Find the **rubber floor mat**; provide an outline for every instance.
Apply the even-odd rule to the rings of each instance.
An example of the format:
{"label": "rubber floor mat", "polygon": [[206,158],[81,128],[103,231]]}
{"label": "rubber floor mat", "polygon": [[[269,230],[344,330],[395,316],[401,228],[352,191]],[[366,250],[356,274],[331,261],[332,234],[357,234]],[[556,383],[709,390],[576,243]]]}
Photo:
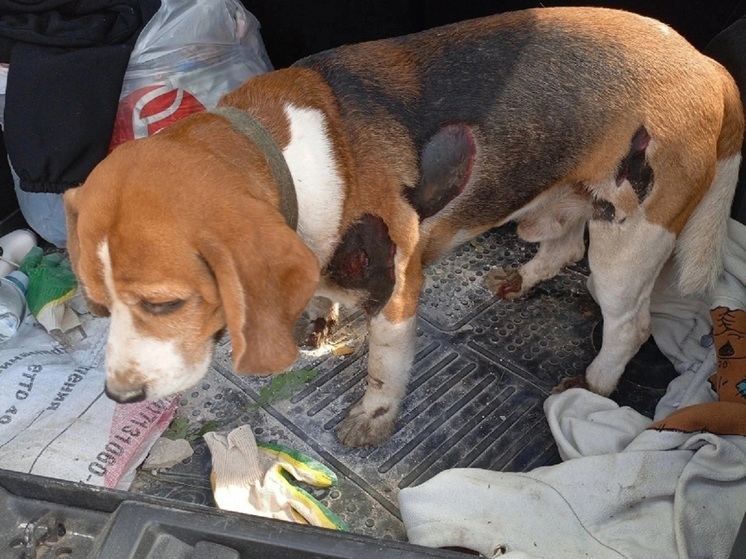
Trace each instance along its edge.
{"label": "rubber floor mat", "polygon": [[[400,540],[406,537],[396,504],[399,489],[421,483],[442,470],[455,467],[474,467],[521,472],[560,461],[543,413],[543,401],[561,378],[582,372],[594,357],[600,339],[601,313],[585,287],[588,267],[582,262],[537,287],[524,300],[504,301],[492,296],[482,283],[482,276],[494,266],[516,266],[531,259],[535,248],[519,240],[513,228],[496,229],[468,243],[429,269],[421,302],[415,367],[395,433],[387,443],[376,449],[349,449],[338,442],[334,432],[347,410],[363,393],[367,355],[365,320],[362,312],[344,316],[328,347],[304,352],[294,369],[314,369],[318,374],[289,399],[257,408],[260,390],[271,381],[266,378],[233,375],[229,342],[222,340],[209,373],[200,385],[183,394],[178,415],[188,419],[191,430],[214,420],[222,432],[246,423],[252,426],[257,440],[283,444],[320,459],[339,475],[339,485],[325,490],[307,489],[347,522],[353,532]],[[131,490],[183,501],[214,505],[209,484],[210,456],[203,440],[194,441],[195,455],[169,470],[156,473],[139,472]],[[629,366],[613,399],[650,416],[675,372],[650,340]],[[333,347],[344,347],[349,354],[336,356]]]}

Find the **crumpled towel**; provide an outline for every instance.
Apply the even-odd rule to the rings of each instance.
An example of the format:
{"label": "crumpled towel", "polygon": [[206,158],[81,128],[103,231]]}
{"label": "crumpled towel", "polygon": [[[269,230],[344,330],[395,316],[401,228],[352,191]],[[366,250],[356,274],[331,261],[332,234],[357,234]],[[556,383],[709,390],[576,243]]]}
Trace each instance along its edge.
{"label": "crumpled towel", "polygon": [[476,550],[487,557],[505,557],[513,559],[576,559],[583,556],[598,559],[728,559],[746,508],[746,436],[721,436],[706,432],[690,433],[652,429],[650,420],[603,397],[579,388],[548,397],[544,408],[565,462],[524,473],[506,473],[476,469],[449,469],[417,487],[403,489],[399,495],[400,509],[410,542],[433,547],[453,546]]}
{"label": "crumpled towel", "polygon": [[[628,408],[580,388],[548,397],[543,407],[563,463],[521,474],[469,469],[448,470],[419,486],[400,491],[400,511],[411,542],[434,547],[455,546],[476,550],[488,557],[575,559],[582,556],[597,559],[728,559],[746,510],[746,404],[737,389],[721,395],[724,381],[740,383],[746,347],[742,322],[729,320],[725,329],[721,323],[713,332],[710,308],[721,309],[714,316],[746,308],[746,226],[730,219],[724,255],[724,269],[711,301],[682,297],[676,288],[675,269],[670,261],[657,280],[651,299],[651,328],[658,346],[680,372],[656,407],[654,421]],[[730,352],[723,352],[722,342],[732,340]]]}

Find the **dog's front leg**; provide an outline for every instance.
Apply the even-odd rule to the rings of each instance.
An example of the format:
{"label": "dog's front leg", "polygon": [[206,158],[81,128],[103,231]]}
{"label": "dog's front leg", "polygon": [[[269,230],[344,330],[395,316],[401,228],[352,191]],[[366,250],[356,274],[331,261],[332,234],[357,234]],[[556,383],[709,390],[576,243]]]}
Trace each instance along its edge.
{"label": "dog's front leg", "polygon": [[348,446],[355,447],[377,446],[385,442],[392,433],[407,386],[414,357],[414,349],[416,333],[416,314],[397,322],[392,322],[383,312],[369,319],[369,346],[367,388],[364,396],[355,406],[350,409],[346,418],[339,427],[338,436],[341,442]]}
{"label": "dog's front leg", "polygon": [[318,348],[326,343],[331,335],[333,329],[339,321],[339,303],[322,296],[317,296],[312,299],[306,307],[306,311],[310,324],[310,330],[305,339],[304,344],[313,348]]}
{"label": "dog's front leg", "polygon": [[393,295],[380,312],[368,318],[369,340],[367,388],[362,399],[350,409],[346,418],[340,425],[338,432],[339,440],[347,446],[356,447],[378,446],[386,441],[392,434],[407,387],[414,359],[417,316],[417,303],[424,278],[419,260],[409,265],[406,273],[400,273],[401,259],[397,256],[397,280]]}

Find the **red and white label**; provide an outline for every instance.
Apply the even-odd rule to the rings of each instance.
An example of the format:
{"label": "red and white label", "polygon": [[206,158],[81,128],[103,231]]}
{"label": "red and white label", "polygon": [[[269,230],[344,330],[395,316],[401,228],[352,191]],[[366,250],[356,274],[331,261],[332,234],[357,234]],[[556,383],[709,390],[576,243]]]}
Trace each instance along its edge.
{"label": "red and white label", "polygon": [[134,139],[152,135],[169,125],[188,115],[205,110],[205,106],[193,95],[182,89],[175,89],[165,85],[153,85],[138,89],[120,100],[110,147],[110,151],[122,143]]}

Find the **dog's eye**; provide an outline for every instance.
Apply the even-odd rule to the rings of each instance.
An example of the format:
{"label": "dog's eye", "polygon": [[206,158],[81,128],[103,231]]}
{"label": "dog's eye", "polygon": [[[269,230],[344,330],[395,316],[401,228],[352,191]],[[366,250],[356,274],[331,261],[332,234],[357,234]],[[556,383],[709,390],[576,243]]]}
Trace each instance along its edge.
{"label": "dog's eye", "polygon": [[185,300],[181,299],[175,299],[175,300],[163,302],[153,302],[145,300],[141,300],[139,303],[142,309],[151,314],[161,315],[162,314],[168,314],[177,311],[185,304]]}

